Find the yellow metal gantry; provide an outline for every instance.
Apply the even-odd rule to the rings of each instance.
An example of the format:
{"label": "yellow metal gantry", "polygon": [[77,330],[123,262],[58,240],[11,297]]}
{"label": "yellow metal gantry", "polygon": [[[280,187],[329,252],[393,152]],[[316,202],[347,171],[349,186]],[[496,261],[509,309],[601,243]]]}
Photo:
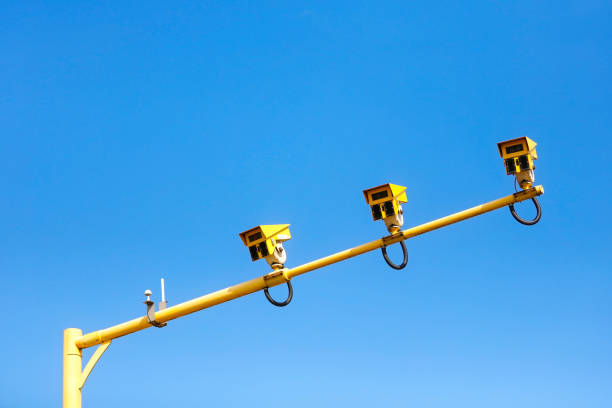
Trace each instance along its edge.
{"label": "yellow metal gantry", "polygon": [[[155,322],[163,323],[264,289],[286,283],[297,276],[399,242],[479,215],[534,198],[544,193],[543,186],[536,186],[508,196],[473,207],[406,230],[401,230],[393,234],[319,259],[293,268],[282,268],[262,276],[155,312]],[[152,327],[147,316],[143,316],[111,327],[82,335],[82,329],[71,328],[64,330],[63,369],[63,408],[81,408],[81,390],[93,368],[113,339]],[[82,368],[82,349],[100,345],[83,370]]]}

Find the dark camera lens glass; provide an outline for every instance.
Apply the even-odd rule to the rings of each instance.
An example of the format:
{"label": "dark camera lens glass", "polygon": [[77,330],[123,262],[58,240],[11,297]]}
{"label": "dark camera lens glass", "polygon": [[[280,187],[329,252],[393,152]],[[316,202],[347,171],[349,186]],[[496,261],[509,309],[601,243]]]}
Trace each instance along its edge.
{"label": "dark camera lens glass", "polygon": [[393,202],[391,200],[383,203],[384,205],[384,210],[387,217],[395,214],[395,211],[393,206]]}
{"label": "dark camera lens glass", "polygon": [[269,255],[268,249],[265,241],[258,244],[259,253],[260,253],[262,257]]}
{"label": "dark camera lens glass", "polygon": [[508,158],[510,159],[505,159],[506,168],[508,173],[514,173],[516,172],[516,168],[514,158]]}
{"label": "dark camera lens glass", "polygon": [[527,155],[523,155],[518,157],[519,165],[522,171],[527,170],[529,170],[529,162],[528,157]]}
{"label": "dark camera lens glass", "polygon": [[374,220],[378,220],[382,218],[382,214],[381,209],[379,204],[374,204],[376,205],[372,205],[371,208]]}
{"label": "dark camera lens glass", "polygon": [[260,258],[259,257],[256,245],[254,245],[249,247],[249,250],[252,260],[256,260]]}

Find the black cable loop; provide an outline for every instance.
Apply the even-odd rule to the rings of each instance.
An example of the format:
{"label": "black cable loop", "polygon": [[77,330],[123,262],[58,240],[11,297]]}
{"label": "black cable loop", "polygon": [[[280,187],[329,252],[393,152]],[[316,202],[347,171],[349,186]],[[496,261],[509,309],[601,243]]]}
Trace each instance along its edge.
{"label": "black cable loop", "polygon": [[517,180],[515,176],[514,181],[514,185],[515,193],[518,192],[517,185]]}
{"label": "black cable loop", "polygon": [[400,243],[403,253],[403,262],[399,265],[394,264],[389,258],[385,247],[384,245],[381,249],[383,254],[383,256],[386,262],[390,267],[394,269],[399,270],[403,269],[407,265],[408,259],[408,252],[404,241],[402,240]]}
{"label": "black cable loop", "polygon": [[540,221],[542,213],[541,207],[538,201],[534,196],[532,199],[537,211],[537,213],[534,219],[530,220],[526,220],[520,217],[516,212],[514,208],[514,204],[510,204],[509,207],[511,213],[514,218],[520,223],[527,226],[534,225]]}
{"label": "black cable loop", "polygon": [[266,297],[270,303],[278,307],[282,307],[286,306],[292,301],[293,295],[293,290],[292,285],[290,281],[287,281],[288,291],[288,296],[286,300],[282,302],[279,302],[273,299],[270,295],[267,287],[264,288],[264,292]]}

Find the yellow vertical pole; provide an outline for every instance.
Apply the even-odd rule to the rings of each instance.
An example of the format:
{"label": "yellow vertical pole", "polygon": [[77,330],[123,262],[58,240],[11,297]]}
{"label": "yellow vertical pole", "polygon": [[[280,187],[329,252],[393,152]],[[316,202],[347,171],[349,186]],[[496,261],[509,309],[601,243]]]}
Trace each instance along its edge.
{"label": "yellow vertical pole", "polygon": [[64,330],[63,357],[63,408],[81,408],[81,394],[80,385],[82,365],[82,352],[76,345],[76,340],[82,336],[82,330],[75,328],[69,328]]}

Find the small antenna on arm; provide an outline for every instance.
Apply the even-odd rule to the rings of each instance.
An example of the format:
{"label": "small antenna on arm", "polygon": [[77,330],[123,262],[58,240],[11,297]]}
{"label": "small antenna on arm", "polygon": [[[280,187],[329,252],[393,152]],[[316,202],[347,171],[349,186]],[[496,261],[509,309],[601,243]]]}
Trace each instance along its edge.
{"label": "small antenna on arm", "polygon": [[163,310],[167,307],[167,303],[165,295],[165,283],[164,278],[161,278],[161,301],[158,305],[158,310]]}

